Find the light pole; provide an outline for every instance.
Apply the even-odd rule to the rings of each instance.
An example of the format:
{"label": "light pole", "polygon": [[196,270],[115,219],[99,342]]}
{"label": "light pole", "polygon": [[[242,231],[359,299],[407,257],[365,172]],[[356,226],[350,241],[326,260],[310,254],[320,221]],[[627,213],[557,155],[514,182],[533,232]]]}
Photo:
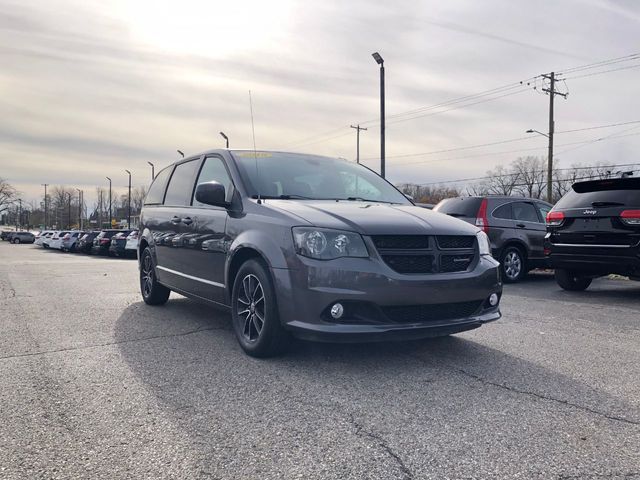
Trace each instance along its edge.
{"label": "light pole", "polygon": [[75,188],[78,193],[78,220],[79,230],[82,230],[82,201],[83,191],[79,189]]}
{"label": "light pole", "polygon": [[68,229],[71,229],[71,199],[72,195],[71,192],[68,192],[68,225],[67,223]]}
{"label": "light pole", "polygon": [[147,163],[151,166],[152,172],[152,180],[156,179],[155,178],[154,168],[154,164],[152,162],[148,161]]}
{"label": "light pole", "polygon": [[108,220],[109,224],[109,228],[111,227],[112,223],[112,211],[111,213],[112,207],[112,182],[111,178],[107,177],[105,177],[109,182],[109,216]]}
{"label": "light pole", "polygon": [[548,154],[549,155],[547,165],[547,201],[552,204],[552,179],[553,171],[552,173],[553,163],[553,135],[551,131],[549,135],[534,129],[530,129],[525,132],[528,133],[536,133],[543,136],[548,138],[549,141]]}
{"label": "light pole", "polygon": [[128,209],[127,224],[127,228],[130,229],[131,211],[131,173],[130,171],[125,169],[125,172],[127,172],[129,176],[128,189]]}
{"label": "light pole", "polygon": [[222,132],[222,131],[218,133],[225,139],[226,143],[226,147],[228,150],[229,146],[229,140],[227,136]]}
{"label": "light pole", "polygon": [[384,83],[385,79],[384,70],[384,60],[378,52],[374,52],[372,55],[375,60],[380,66],[380,114],[381,118],[380,133],[380,140],[381,144],[380,148],[381,162],[380,173],[383,178],[385,177],[385,88]]}
{"label": "light pole", "polygon": [[44,230],[48,229],[47,228],[47,214],[48,210],[47,193],[47,188],[48,184],[40,184],[45,187],[44,188]]}
{"label": "light pole", "polygon": [[19,207],[18,220],[16,224],[16,231],[18,231],[19,227],[21,230],[22,226],[22,199],[18,197]]}
{"label": "light pole", "polygon": [[185,157],[184,153],[180,150],[178,148],[177,153],[179,153],[182,157],[183,158]]}

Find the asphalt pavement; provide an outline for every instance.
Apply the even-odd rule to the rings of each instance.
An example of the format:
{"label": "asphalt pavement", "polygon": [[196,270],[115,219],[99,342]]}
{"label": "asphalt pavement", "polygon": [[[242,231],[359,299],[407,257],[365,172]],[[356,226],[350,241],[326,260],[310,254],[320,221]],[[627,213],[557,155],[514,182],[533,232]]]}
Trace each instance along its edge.
{"label": "asphalt pavement", "polygon": [[563,292],[548,273],[532,274],[522,283],[504,288],[502,320],[453,337],[415,342],[351,345],[337,345],[296,342],[287,356],[266,360],[251,359],[241,351],[232,333],[229,316],[175,294],[165,307],[146,307],[138,292],[136,261],[70,254],[0,241],[0,479],[46,478],[377,479],[478,479],[492,478],[589,479],[640,479],[640,281],[597,279],[586,292]]}

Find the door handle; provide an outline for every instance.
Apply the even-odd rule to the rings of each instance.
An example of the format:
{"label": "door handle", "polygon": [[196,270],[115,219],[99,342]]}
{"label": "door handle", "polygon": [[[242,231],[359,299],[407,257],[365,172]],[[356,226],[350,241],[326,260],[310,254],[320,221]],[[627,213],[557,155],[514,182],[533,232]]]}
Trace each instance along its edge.
{"label": "door handle", "polygon": [[526,226],[525,224],[519,223],[515,225],[517,226],[515,227],[521,228],[525,228]]}
{"label": "door handle", "polygon": [[179,217],[175,216],[171,219],[171,223],[176,224],[180,223],[181,219]]}
{"label": "door handle", "polygon": [[192,219],[190,217],[186,217],[182,219],[182,223],[187,224],[185,225],[190,225],[192,223]]}

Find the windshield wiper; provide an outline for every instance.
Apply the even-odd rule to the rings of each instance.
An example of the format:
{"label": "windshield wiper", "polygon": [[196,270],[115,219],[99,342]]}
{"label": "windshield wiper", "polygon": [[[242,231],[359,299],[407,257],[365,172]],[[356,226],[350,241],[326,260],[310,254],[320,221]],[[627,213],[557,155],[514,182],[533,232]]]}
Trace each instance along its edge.
{"label": "windshield wiper", "polygon": [[[316,200],[316,198],[308,197],[300,195],[292,194],[284,194],[280,195],[260,195],[259,198],[264,199],[282,199],[284,200],[295,199]],[[254,199],[258,199],[258,195],[252,195],[253,200]]]}
{"label": "windshield wiper", "polygon": [[360,197],[349,197],[345,198],[334,198],[330,200],[341,201],[355,201],[370,202],[381,203],[392,204],[396,204],[399,202],[393,202],[380,200],[372,199],[368,199]]}
{"label": "windshield wiper", "polygon": [[590,204],[594,207],[598,207],[617,206],[624,206],[625,204],[620,202],[610,201],[595,201]]}

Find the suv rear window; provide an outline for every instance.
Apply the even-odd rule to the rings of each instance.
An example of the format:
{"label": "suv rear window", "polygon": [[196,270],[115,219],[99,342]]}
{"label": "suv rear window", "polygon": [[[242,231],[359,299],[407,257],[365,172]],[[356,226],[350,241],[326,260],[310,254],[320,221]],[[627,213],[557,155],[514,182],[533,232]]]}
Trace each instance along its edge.
{"label": "suv rear window", "polygon": [[640,207],[640,178],[630,178],[626,179],[615,179],[599,180],[577,183],[573,185],[571,190],[557,203],[556,209],[566,208],[564,209],[591,207],[593,202],[611,202],[629,207]]}
{"label": "suv rear window", "polygon": [[482,198],[474,197],[459,197],[457,198],[443,199],[433,210],[438,212],[447,214],[452,216],[467,217],[475,217],[481,204]]}

